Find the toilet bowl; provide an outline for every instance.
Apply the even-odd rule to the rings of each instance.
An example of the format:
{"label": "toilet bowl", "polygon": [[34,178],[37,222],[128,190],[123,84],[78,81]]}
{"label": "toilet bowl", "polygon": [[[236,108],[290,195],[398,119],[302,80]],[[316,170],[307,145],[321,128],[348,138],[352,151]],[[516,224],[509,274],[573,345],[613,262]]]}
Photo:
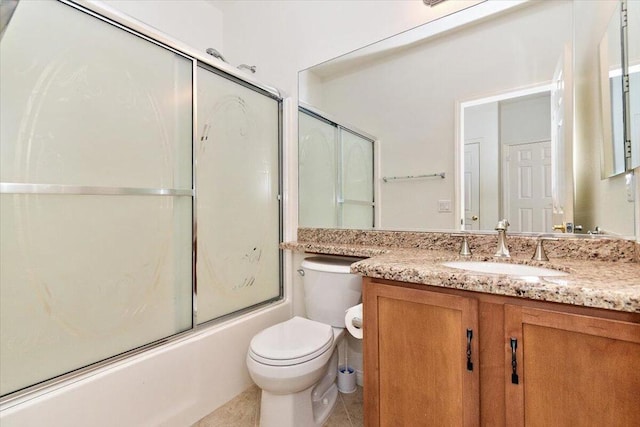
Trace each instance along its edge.
{"label": "toilet bowl", "polygon": [[265,329],[252,338],[246,359],[248,370],[253,380],[262,390],[260,426],[265,427],[311,427],[322,426],[329,416],[337,399],[338,391],[336,382],[338,365],[338,345],[345,335],[344,314],[347,308],[358,303],[361,296],[361,277],[349,273],[349,266],[355,259],[313,257],[305,259],[301,266],[304,273],[303,279],[306,297],[305,304],[310,318],[295,317]]}
{"label": "toilet bowl", "polygon": [[[261,412],[261,426],[321,426],[326,421],[337,399],[337,387],[335,383],[338,361],[337,346],[344,334],[344,330],[299,317],[294,318],[266,329],[255,336],[247,356],[247,365],[253,381],[262,389]],[[295,335],[301,343],[299,347],[292,345],[297,340],[289,340],[289,346],[285,342]],[[273,346],[266,344],[273,338]],[[282,344],[286,345],[286,351],[282,351]]]}

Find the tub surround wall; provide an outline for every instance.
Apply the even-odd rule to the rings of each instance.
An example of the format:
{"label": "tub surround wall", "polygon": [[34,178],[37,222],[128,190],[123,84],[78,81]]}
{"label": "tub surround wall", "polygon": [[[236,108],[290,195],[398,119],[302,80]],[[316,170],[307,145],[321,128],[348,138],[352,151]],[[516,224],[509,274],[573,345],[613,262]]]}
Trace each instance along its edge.
{"label": "tub surround wall", "polygon": [[459,257],[460,237],[454,237],[452,233],[372,231],[323,229],[298,229],[298,241],[283,244],[283,248],[299,251],[338,255],[370,257],[352,265],[352,271],[363,276],[538,300],[620,311],[640,313],[640,265],[638,261],[639,243],[627,240],[602,238],[593,239],[569,238],[546,242],[544,246],[551,261],[543,262],[530,260],[535,248],[536,237],[508,236],[508,244],[512,257],[508,262],[551,268],[567,272],[568,276],[552,278],[518,278],[501,275],[485,275],[444,267],[441,262],[460,260],[493,261],[497,238],[495,234],[470,234],[469,241],[473,255],[470,259]]}

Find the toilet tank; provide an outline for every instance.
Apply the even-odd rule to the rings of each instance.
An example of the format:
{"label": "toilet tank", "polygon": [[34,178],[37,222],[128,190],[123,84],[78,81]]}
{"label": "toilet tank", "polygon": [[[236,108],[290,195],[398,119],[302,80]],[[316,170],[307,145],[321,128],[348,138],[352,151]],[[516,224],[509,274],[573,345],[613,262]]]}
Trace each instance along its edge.
{"label": "toilet tank", "polygon": [[301,267],[304,273],[303,278],[305,297],[305,305],[308,319],[320,322],[336,327],[345,327],[345,312],[348,308],[358,304],[361,300],[362,277],[356,274],[350,274],[350,265],[362,259],[356,258],[321,257],[309,257],[302,262]]}

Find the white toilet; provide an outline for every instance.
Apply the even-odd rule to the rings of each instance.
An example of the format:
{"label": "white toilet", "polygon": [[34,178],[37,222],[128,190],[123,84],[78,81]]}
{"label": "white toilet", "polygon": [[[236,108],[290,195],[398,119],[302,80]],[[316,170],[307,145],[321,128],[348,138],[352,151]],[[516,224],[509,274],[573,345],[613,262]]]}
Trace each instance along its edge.
{"label": "white toilet", "polygon": [[253,337],[246,359],[249,372],[253,380],[262,390],[260,425],[264,427],[309,427],[322,426],[329,416],[337,399],[338,391],[336,383],[338,364],[338,354],[337,345],[345,334],[344,318],[346,309],[359,303],[361,299],[361,277],[350,273],[349,266],[358,259],[323,257],[312,257],[304,260],[301,265],[305,295],[305,305],[308,318],[296,317],[263,330]]}

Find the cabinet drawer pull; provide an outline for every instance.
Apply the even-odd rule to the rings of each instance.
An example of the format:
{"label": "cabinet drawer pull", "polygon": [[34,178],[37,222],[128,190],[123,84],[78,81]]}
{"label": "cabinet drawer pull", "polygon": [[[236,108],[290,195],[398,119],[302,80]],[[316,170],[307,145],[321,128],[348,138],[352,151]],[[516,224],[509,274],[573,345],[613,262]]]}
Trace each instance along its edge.
{"label": "cabinet drawer pull", "polygon": [[510,338],[510,342],[512,357],[512,371],[511,380],[512,384],[519,384],[519,378],[517,372],[517,360],[516,355],[517,343],[517,339],[513,338]]}
{"label": "cabinet drawer pull", "polygon": [[466,334],[467,332],[467,349],[466,353],[467,357],[467,370],[469,371],[473,371],[473,364],[471,360],[472,353],[471,348],[471,342],[473,335],[473,333],[471,329],[467,329]]}

